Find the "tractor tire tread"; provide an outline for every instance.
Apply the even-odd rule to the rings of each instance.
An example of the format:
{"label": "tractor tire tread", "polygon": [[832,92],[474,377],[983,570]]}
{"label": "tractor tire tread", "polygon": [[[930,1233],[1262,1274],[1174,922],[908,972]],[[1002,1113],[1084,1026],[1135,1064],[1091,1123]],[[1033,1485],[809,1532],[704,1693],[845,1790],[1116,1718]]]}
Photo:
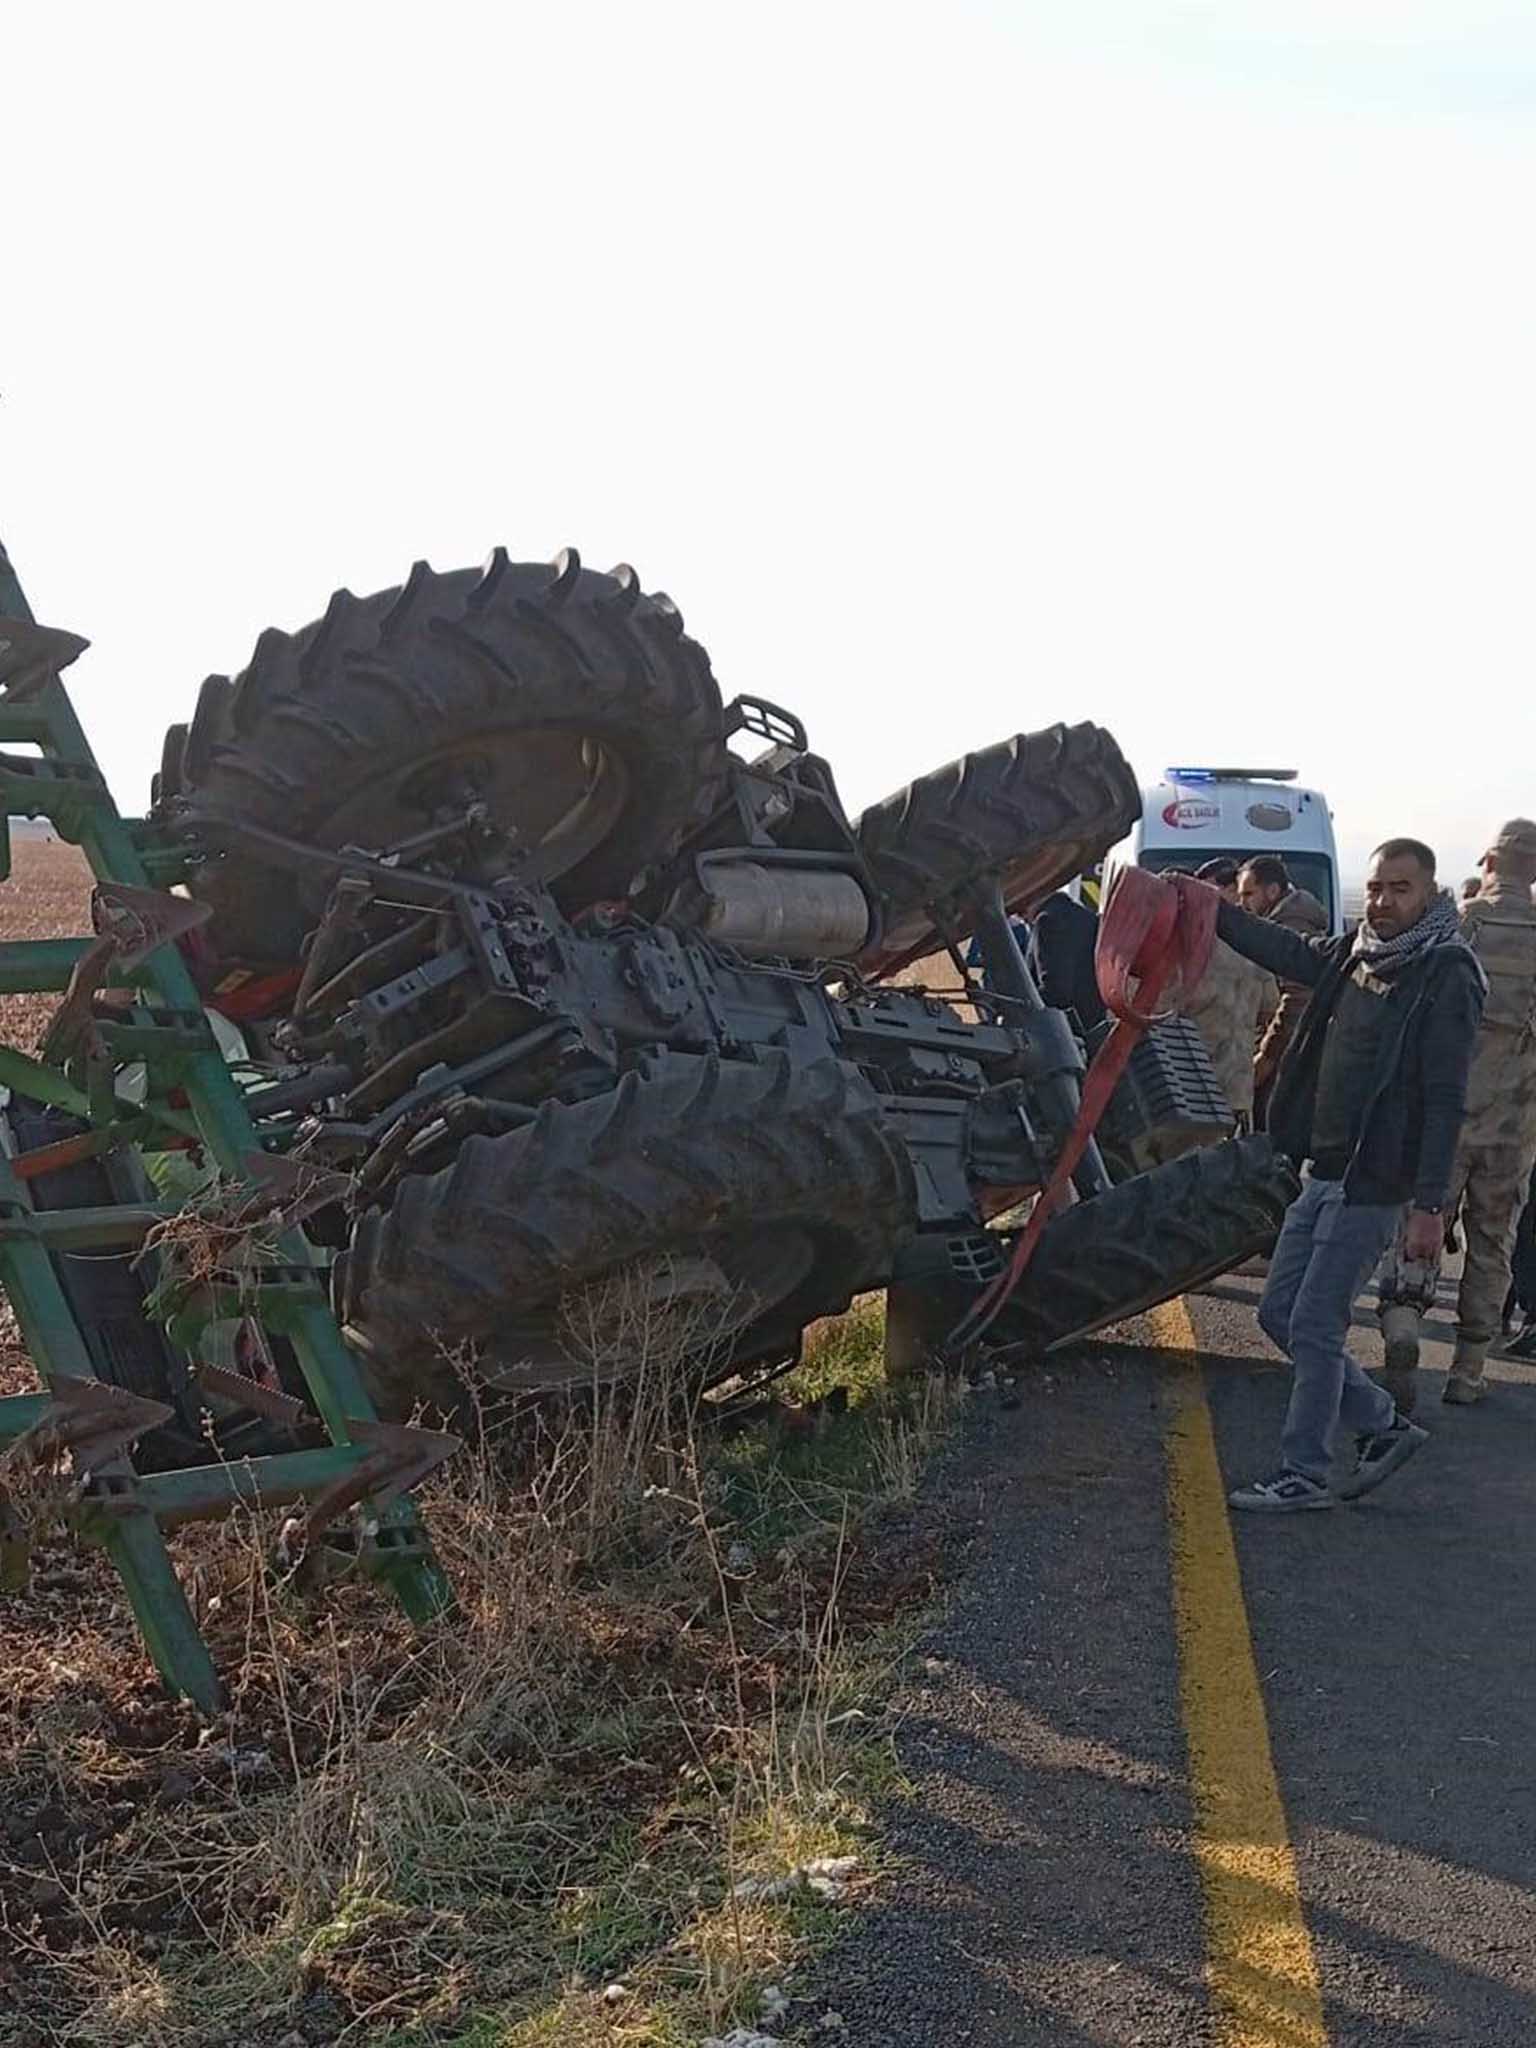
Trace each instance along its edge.
{"label": "tractor tire tread", "polygon": [[1286,1209],[1300,1187],[1295,1168],[1261,1133],[1194,1150],[1070,1208],[1047,1224],[1018,1290],[988,1334],[990,1340],[1041,1353],[1141,1313],[1272,1248]]}
{"label": "tractor tire tread", "polygon": [[[404,1180],[388,1213],[361,1218],[344,1261],[339,1305],[343,1320],[366,1336],[369,1352],[414,1370],[460,1345],[493,1348],[510,1304],[537,1309],[640,1258],[725,1231],[789,1224],[803,1226],[818,1244],[807,1319],[845,1307],[855,1289],[881,1282],[898,1243],[915,1226],[916,1206],[911,1161],[886,1127],[877,1095],[856,1069],[830,1057],[799,1066],[776,1050],[755,1062],[722,1061],[716,1056],[669,1056],[597,1099],[548,1104],[535,1125],[501,1135],[469,1139],[451,1168]],[[437,1254],[452,1246],[453,1271],[445,1271]],[[775,1142],[762,1143],[762,1125],[771,1116]]]}
{"label": "tractor tire tread", "polygon": [[943,906],[989,874],[998,874],[1009,911],[1026,916],[1049,893],[1090,866],[1130,829],[1141,807],[1136,779],[1109,732],[1086,721],[1016,736],[936,769],[863,812],[856,827],[859,845],[884,902],[884,931],[857,963],[866,974],[887,973],[939,949],[944,937],[930,909]]}
{"label": "tractor tire tread", "polygon": [[[345,770],[418,755],[426,737],[590,719],[593,736],[620,749],[632,766],[633,794],[607,838],[551,884],[566,909],[622,894],[637,870],[667,856],[719,804],[728,771],[720,694],[705,650],[678,630],[655,597],[626,595],[617,579],[582,568],[572,553],[552,565],[511,563],[500,550],[484,570],[437,572],[418,562],[404,585],[363,598],[338,590],[321,618],[293,634],[267,629],[240,675],[206,680],[180,750],[176,789],[162,765],[160,803],[176,803],[183,818],[228,816],[296,838],[320,837]],[[205,863],[193,887],[214,909],[212,936],[222,954],[274,960],[294,959],[306,924],[292,885],[258,862],[234,854]]]}

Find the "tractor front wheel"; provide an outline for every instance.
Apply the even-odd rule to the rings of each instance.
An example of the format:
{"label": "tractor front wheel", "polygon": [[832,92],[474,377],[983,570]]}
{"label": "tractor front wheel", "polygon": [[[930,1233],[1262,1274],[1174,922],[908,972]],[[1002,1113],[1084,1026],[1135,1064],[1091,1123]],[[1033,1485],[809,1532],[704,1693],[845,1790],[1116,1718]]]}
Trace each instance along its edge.
{"label": "tractor front wheel", "polygon": [[1047,1225],[1018,1289],[988,1333],[988,1342],[1042,1354],[1167,1301],[1272,1248],[1285,1211],[1300,1189],[1296,1169],[1258,1133],[1192,1151],[1071,1207]]}
{"label": "tractor front wheel", "polygon": [[1048,894],[1098,861],[1130,828],[1140,809],[1135,777],[1109,732],[1089,722],[1015,737],[936,769],[864,812],[856,825],[859,845],[884,902],[883,937],[857,963],[866,974],[882,975],[941,949],[944,937],[936,918],[958,897],[995,873],[1010,911],[1026,916]]}

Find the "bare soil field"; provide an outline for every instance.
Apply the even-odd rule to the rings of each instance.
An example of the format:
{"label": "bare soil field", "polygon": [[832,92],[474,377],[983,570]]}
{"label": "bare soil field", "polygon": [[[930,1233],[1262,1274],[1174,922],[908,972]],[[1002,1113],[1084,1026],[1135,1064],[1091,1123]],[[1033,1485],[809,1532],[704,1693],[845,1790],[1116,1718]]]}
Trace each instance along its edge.
{"label": "bare soil field", "polygon": [[[89,933],[90,870],[79,848],[59,840],[18,834],[12,838],[11,876],[0,884],[0,942]],[[34,1051],[58,1002],[55,995],[0,996],[0,1041]]]}

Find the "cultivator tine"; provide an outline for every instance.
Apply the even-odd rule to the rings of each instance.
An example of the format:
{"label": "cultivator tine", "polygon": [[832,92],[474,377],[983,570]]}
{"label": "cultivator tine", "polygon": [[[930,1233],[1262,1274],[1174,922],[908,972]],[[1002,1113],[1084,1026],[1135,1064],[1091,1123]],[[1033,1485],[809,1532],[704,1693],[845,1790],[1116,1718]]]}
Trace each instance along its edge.
{"label": "cultivator tine", "polygon": [[0,615],[0,684],[6,704],[22,703],[37,693],[91,645],[86,638],[62,629],[48,627],[12,616]]}
{"label": "cultivator tine", "polygon": [[212,914],[211,905],[165,892],[107,880],[96,885],[90,910],[94,930],[113,941],[120,963],[127,968],[137,967],[154,948],[176,940],[207,922]]}
{"label": "cultivator tine", "polygon": [[323,1208],[348,1201],[355,1187],[352,1175],[286,1154],[250,1153],[241,1162],[250,1182],[270,1198],[272,1206],[280,1209],[285,1226],[299,1223]]}
{"label": "cultivator tine", "polygon": [[375,1420],[353,1422],[351,1430],[354,1440],[372,1446],[385,1461],[384,1475],[371,1488],[372,1499],[379,1505],[387,1505],[416,1487],[428,1474],[462,1448],[462,1439],[453,1433]]}
{"label": "cultivator tine", "polygon": [[114,882],[100,882],[92,893],[91,922],[97,936],[74,965],[63,998],[49,1028],[41,1053],[44,1062],[59,1063],[71,1056],[88,1037],[93,1023],[95,998],[107,982],[114,967],[135,968],[156,948],[202,925],[211,914],[210,906],[155,890]]}
{"label": "cultivator tine", "polygon": [[200,1204],[199,1215],[210,1229],[237,1232],[268,1226],[279,1233],[296,1225],[319,1210],[350,1198],[355,1184],[351,1175],[286,1155],[249,1152],[240,1162],[246,1178],[223,1186],[218,1195]]}
{"label": "cultivator tine", "polygon": [[94,1021],[93,1005],[96,994],[105,985],[118,950],[116,939],[108,935],[97,937],[76,960],[63,996],[42,1044],[40,1056],[45,1063],[60,1064],[70,1057],[88,1036]]}
{"label": "cultivator tine", "polygon": [[170,1406],[105,1382],[56,1373],[49,1379],[49,1402],[33,1426],[13,1443],[5,1460],[43,1460],[68,1451],[78,1471],[95,1470],[127,1452],[144,1433],[173,1419]]}
{"label": "cultivator tine", "polygon": [[205,1393],[250,1411],[285,1428],[297,1428],[310,1416],[304,1401],[229,1369],[209,1364],[198,1364],[193,1373],[198,1385]]}
{"label": "cultivator tine", "polygon": [[365,1497],[381,1508],[415,1487],[428,1474],[461,1448],[462,1440],[455,1435],[386,1422],[355,1420],[348,1425],[354,1442],[367,1448],[369,1454],[352,1470],[313,1500],[305,1524],[307,1538],[311,1541],[343,1513]]}

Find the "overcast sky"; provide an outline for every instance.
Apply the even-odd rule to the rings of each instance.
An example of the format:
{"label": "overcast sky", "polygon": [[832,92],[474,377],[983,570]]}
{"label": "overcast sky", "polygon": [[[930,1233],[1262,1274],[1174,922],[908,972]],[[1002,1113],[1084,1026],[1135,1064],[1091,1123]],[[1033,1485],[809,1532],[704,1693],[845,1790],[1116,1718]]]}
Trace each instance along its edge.
{"label": "overcast sky", "polygon": [[77,698],[123,804],[141,808],[165,723],[187,714],[204,673],[239,668],[261,627],[313,618],[334,585],[387,586],[419,555],[447,568],[502,544],[531,559],[573,542],[599,568],[625,557],[677,599],[722,681],[798,708],[856,806],[970,746],[1061,718],[1109,724],[1148,781],[1168,763],[1243,758],[1297,768],[1332,797],[1347,868],[1387,831],[1428,835],[1458,873],[1505,814],[1536,811],[1532,494],[1536,483],[1536,9],[1463,0],[1152,0],[606,5],[46,5],[24,0],[5,15],[0,360],[0,525],[39,616],[90,635]]}

